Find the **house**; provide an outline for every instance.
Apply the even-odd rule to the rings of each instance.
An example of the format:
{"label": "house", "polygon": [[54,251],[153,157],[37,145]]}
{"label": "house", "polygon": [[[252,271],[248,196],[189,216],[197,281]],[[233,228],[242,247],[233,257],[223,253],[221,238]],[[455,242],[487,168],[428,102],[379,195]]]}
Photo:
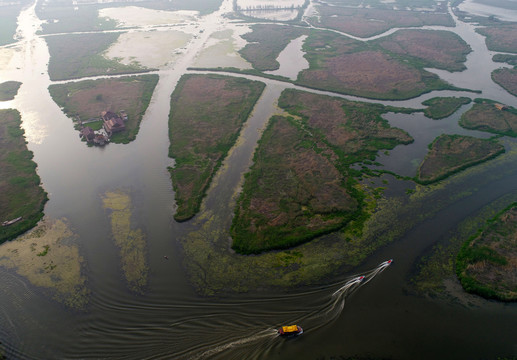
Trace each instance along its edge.
{"label": "house", "polygon": [[507,110],[508,108],[508,106],[498,103],[496,103],[495,106],[497,109],[502,111],[503,110]]}
{"label": "house", "polygon": [[110,136],[114,133],[120,132],[125,130],[125,124],[122,118],[117,114],[113,112],[109,111],[104,111],[100,114],[103,120],[103,124],[104,128],[109,136]]}
{"label": "house", "polygon": [[95,138],[95,133],[92,128],[88,127],[83,127],[80,131],[80,137],[84,139],[88,142],[92,142]]}

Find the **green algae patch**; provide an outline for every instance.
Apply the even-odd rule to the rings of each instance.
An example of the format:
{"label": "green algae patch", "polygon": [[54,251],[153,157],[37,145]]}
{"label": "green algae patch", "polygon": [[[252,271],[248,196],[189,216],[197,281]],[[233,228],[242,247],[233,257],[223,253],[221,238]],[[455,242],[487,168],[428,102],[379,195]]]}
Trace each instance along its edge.
{"label": "green algae patch", "polygon": [[201,202],[215,173],[231,148],[236,142],[242,126],[247,119],[265,86],[263,83],[246,79],[215,75],[184,75],[180,80],[171,98],[171,111],[169,119],[169,135],[170,141],[169,156],[175,159],[175,166],[169,169],[175,193],[178,208],[174,216],[177,221],[185,221],[193,217],[199,210]]}
{"label": "green algae patch", "polygon": [[15,110],[0,110],[0,166],[0,223],[13,221],[10,225],[0,226],[0,243],[13,239],[34,227],[43,216],[44,205],[48,199],[46,193],[40,184],[40,179],[36,171],[37,166],[33,160],[33,153],[28,150],[24,135],[24,131],[21,127],[21,118],[19,112]]}
{"label": "green algae patch", "polygon": [[463,105],[469,104],[471,101],[471,99],[466,97],[434,97],[421,103],[427,107],[424,111],[425,116],[436,120],[445,118],[451,115],[459,109]]}
{"label": "green algae patch", "polygon": [[487,298],[493,298],[505,301],[517,301],[517,203],[513,203],[495,217],[488,221],[487,225],[475,236],[465,242],[457,256],[456,270],[462,285],[466,291],[480,295]]}
{"label": "green algae patch", "polygon": [[[232,219],[233,197],[225,204],[218,202],[213,209],[203,208],[192,224],[184,224],[187,228],[192,225],[191,231],[180,239],[185,257],[184,264],[192,283],[200,294],[209,296],[231,292],[252,292],[267,288],[295,289],[301,286],[319,285],[330,280],[338,273],[350,271],[378,249],[399,239],[418,224],[437,215],[440,211],[449,207],[453,204],[474,195],[479,188],[513,173],[515,160],[517,156],[517,144],[506,140],[507,152],[493,160],[465,170],[454,176],[434,184],[423,186],[385,174],[383,178],[389,180],[389,187],[415,187],[414,191],[407,194],[395,194],[378,196],[378,189],[367,184],[380,179],[364,177],[363,181],[354,186],[364,194],[364,218],[351,221],[340,230],[314,239],[291,249],[266,252],[256,255],[240,255],[230,250],[228,229]],[[432,291],[431,287],[443,287],[442,276],[453,277],[454,254],[453,256],[445,259],[433,257],[433,262],[422,273],[428,283],[424,284],[418,280],[418,284],[427,286],[426,290]],[[480,226],[470,226],[465,230],[468,236]],[[517,201],[517,191],[504,199],[508,205],[508,198]],[[442,249],[447,254],[450,248],[446,244]],[[462,234],[459,243],[467,238]],[[434,260],[445,261],[439,263]]]}
{"label": "green algae patch", "polygon": [[483,99],[475,99],[475,104],[466,112],[462,115],[459,124],[463,127],[467,129],[484,131],[500,135],[517,137],[517,109],[506,105],[497,103],[491,100]]}
{"label": "green algae patch", "polygon": [[85,260],[80,254],[77,244],[77,235],[73,232],[65,219],[54,220],[43,219],[36,228],[12,241],[0,246],[0,266],[11,269],[34,285],[50,292],[53,298],[69,307],[80,309],[85,307],[89,298],[89,291],[86,285],[86,278],[84,274]]}
{"label": "green algae patch", "polygon": [[493,158],[498,155],[504,152],[504,147],[495,140],[488,139],[480,139],[467,136],[443,134],[435,139],[431,145],[428,153],[419,168],[416,181],[426,184],[441,180],[457,172]]}
{"label": "green algae patch", "polygon": [[106,192],[102,199],[104,208],[110,213],[110,218],[112,235],[116,245],[120,251],[120,259],[123,272],[130,290],[142,294],[148,281],[148,273],[147,252],[145,235],[141,229],[133,229],[132,222],[132,210],[131,199],[129,195],[121,191]]}

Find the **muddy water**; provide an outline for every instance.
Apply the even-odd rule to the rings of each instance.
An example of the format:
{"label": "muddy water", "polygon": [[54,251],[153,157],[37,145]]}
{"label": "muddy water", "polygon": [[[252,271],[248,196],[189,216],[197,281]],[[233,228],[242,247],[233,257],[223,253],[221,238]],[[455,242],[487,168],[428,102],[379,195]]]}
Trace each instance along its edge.
{"label": "muddy water", "polygon": [[[105,148],[89,148],[80,142],[71,122],[52,101],[46,89],[50,83],[46,69],[49,54],[44,41],[33,34],[38,22],[32,9],[25,10],[19,20],[23,42],[9,69],[0,72],[0,79],[23,81],[18,97],[8,104],[21,112],[30,148],[34,152],[42,182],[50,197],[44,212],[50,219],[66,219],[86,264],[84,270],[90,292],[89,306],[83,310],[71,310],[51,299],[52,289],[36,287],[13,270],[0,267],[0,339],[10,358],[94,358],[159,359],[182,358],[248,359],[309,359],[367,354],[374,357],[390,357],[399,359],[480,358],[517,354],[514,328],[517,315],[516,305],[503,305],[462,295],[460,300],[477,305],[469,306],[411,296],[406,293],[406,285],[416,260],[430,245],[447,238],[460,222],[495,200],[517,201],[517,175],[515,151],[438,192],[428,200],[444,204],[436,216],[419,224],[397,242],[382,249],[352,274],[337,274],[336,283],[303,290],[237,295],[221,298],[200,298],[193,290],[184,271],[180,239],[198,226],[197,221],[181,224],[173,222],[174,198],[166,168],[174,163],[168,157],[167,121],[170,95],[179,78],[203,48],[211,34],[227,27],[220,15],[231,10],[231,2],[226,0],[219,12],[200,19],[198,28],[205,30],[189,43],[185,52],[173,65],[174,69],[159,70],[160,79],[136,140],[128,145],[111,144]],[[274,104],[283,87],[294,87],[277,81],[264,80],[268,85],[240,138],[218,175],[203,205],[204,211],[220,214],[221,226],[229,226],[233,198],[242,180],[242,173],[248,168],[259,133],[275,109]],[[120,191],[132,198],[132,226],[145,234],[149,272],[143,295],[131,292],[124,280],[119,253],[112,236],[108,212],[102,207],[102,195],[113,191]],[[457,127],[456,119],[466,106],[448,119],[433,121],[418,115],[386,115],[390,122],[407,130],[416,139],[414,147],[398,147],[380,159],[386,166],[409,174],[429,139],[442,132],[474,134]],[[475,50],[469,57],[469,71],[452,77],[454,85],[469,84],[484,91],[482,95],[517,105],[514,97],[506,95],[486,79],[489,70],[470,71],[488,58],[471,26],[457,28]],[[330,296],[351,276],[367,273],[387,258],[395,258],[394,264],[348,296],[341,312],[341,302],[337,311]],[[285,341],[274,336],[274,327],[299,321],[306,329],[302,337]],[[393,105],[421,107],[420,102],[434,96],[478,96],[470,93],[436,92],[412,100],[385,103]],[[448,200],[452,195],[467,190],[471,193],[454,202]],[[508,150],[516,147],[515,141],[507,141]],[[390,159],[399,159],[400,169]]]}

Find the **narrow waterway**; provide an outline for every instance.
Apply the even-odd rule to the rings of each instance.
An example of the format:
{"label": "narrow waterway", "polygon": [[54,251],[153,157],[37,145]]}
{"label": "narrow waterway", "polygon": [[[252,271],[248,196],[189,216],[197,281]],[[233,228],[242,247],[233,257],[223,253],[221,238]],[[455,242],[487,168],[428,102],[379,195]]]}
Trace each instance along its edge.
{"label": "narrow waterway", "polygon": [[[157,72],[160,78],[136,140],[126,145],[111,144],[104,148],[90,148],[80,141],[72,123],[52,100],[47,90],[50,83],[47,68],[49,56],[45,40],[35,34],[40,22],[31,6],[19,16],[19,35],[22,40],[12,61],[20,65],[0,74],[0,79],[18,80],[23,83],[15,100],[6,104],[20,111],[30,150],[34,153],[42,183],[50,198],[44,210],[49,219],[66,219],[75,235],[74,241],[84,262],[90,301],[85,310],[72,310],[52,299],[52,289],[37,287],[13,270],[0,267],[0,340],[8,358],[19,359],[63,358],[186,359],[314,359],[356,355],[400,359],[473,359],[517,355],[517,339],[514,330],[517,314],[516,304],[500,304],[462,295],[471,306],[408,295],[407,286],[416,260],[433,244],[446,240],[461,222],[496,200],[517,201],[517,170],[513,154],[452,185],[429,200],[446,203],[435,216],[418,224],[401,239],[377,252],[351,274],[338,274],[330,283],[299,290],[254,291],[223,297],[205,298],[197,295],[189,281],[180,241],[207,219],[196,218],[187,224],[173,221],[174,197],[167,168],[175,163],[168,156],[168,118],[171,94],[177,82],[206,44],[211,34],[232,25],[222,15],[231,12],[232,2],[225,0],[219,12],[198,19],[200,32],[174,64]],[[276,109],[276,102],[283,89],[300,87],[274,80],[245,76],[266,83],[266,88],[234,147],[218,173],[202,206],[202,213],[217,219],[212,226],[229,229],[235,199],[263,128]],[[132,226],[143,230],[147,247],[148,280],[143,295],[129,292],[121,270],[119,252],[112,239],[108,214],[102,206],[102,195],[110,191],[121,191],[131,197],[133,209]],[[468,105],[447,119],[434,121],[420,115],[385,115],[392,125],[405,129],[416,139],[414,145],[398,147],[378,159],[387,169],[411,176],[428,143],[440,133],[455,133],[486,137],[483,133],[467,131],[456,125],[460,114],[472,105]],[[490,56],[473,26],[458,22],[454,30],[470,44],[474,51],[468,58],[468,71],[452,74],[436,72],[455,85],[484,90],[482,96],[495,99],[517,106],[516,99],[491,82],[489,75],[493,65],[483,68]],[[388,101],[383,104],[421,108],[422,101],[435,96],[478,96],[478,94],[442,91],[403,101]],[[297,322],[305,327],[305,335],[294,339],[281,339],[274,334],[277,326]],[[331,295],[359,274],[367,275],[370,281],[346,291],[340,299]],[[279,57],[283,74],[292,78],[304,67],[301,62],[289,69],[289,58]],[[395,263],[377,274],[378,264],[391,257]],[[302,38],[298,38],[286,52],[300,53]],[[454,202],[448,200],[455,194],[467,190],[471,193]],[[376,101],[338,95],[343,98],[372,102]],[[310,90],[316,94],[334,95],[329,92]]]}

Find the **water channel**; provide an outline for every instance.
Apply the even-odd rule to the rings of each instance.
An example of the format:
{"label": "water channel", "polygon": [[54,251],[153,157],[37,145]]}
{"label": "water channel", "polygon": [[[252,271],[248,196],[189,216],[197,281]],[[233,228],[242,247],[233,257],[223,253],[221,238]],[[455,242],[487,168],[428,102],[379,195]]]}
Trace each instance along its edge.
{"label": "water channel", "polygon": [[[482,300],[462,293],[455,284],[459,300],[430,299],[408,294],[407,285],[418,259],[435,243],[446,240],[462,221],[475,215],[494,201],[517,201],[517,169],[514,154],[493,163],[456,182],[432,200],[445,203],[437,214],[417,224],[400,239],[378,251],[350,274],[338,274],[324,285],[295,290],[257,291],[220,297],[200,297],[194,289],[185,270],[180,240],[204,223],[200,217],[184,224],[173,221],[174,198],[167,169],[174,162],[167,157],[169,100],[176,83],[212,33],[229,26],[221,15],[231,10],[231,1],[226,0],[219,11],[200,19],[199,26],[203,31],[174,65],[159,71],[160,79],[135,141],[127,145],[110,144],[107,148],[88,148],[79,140],[71,122],[51,99],[46,89],[50,83],[47,70],[49,55],[45,40],[34,33],[39,22],[32,7],[23,11],[18,21],[23,48],[14,55],[21,69],[0,75],[0,79],[18,80],[23,83],[16,100],[0,106],[17,108],[21,113],[29,147],[34,153],[42,183],[50,198],[45,208],[46,217],[66,221],[76,236],[74,242],[85,261],[89,302],[86,310],[72,310],[53,300],[48,290],[37,287],[11,269],[0,267],[0,340],[9,359],[108,358],[139,359],[316,359],[355,355],[399,359],[473,359],[517,355],[517,306]],[[234,196],[250,163],[261,130],[276,109],[275,102],[283,89],[296,86],[278,81],[245,76],[268,85],[238,141],[216,177],[201,211],[218,219],[216,226],[229,226]],[[134,209],[134,226],[144,230],[148,253],[148,281],[143,295],[128,291],[120,268],[119,255],[111,237],[109,219],[102,205],[102,195],[110,191],[120,191],[130,196]],[[517,100],[488,79],[493,65],[472,25],[459,23],[454,30],[474,48],[467,64],[469,71],[457,74],[438,73],[455,85],[484,90],[482,94],[447,92],[435,92],[411,100],[383,103],[419,108],[423,100],[436,96],[464,96],[493,98],[517,107]],[[399,146],[378,160],[391,170],[410,176],[430,140],[442,132],[488,136],[458,128],[457,119],[468,105],[446,120],[432,121],[420,115],[386,115],[391,123],[408,131],[416,140],[412,147]],[[333,292],[356,274],[373,274],[378,264],[390,258],[395,258],[394,264],[360,286],[339,299],[332,298]],[[275,336],[275,327],[289,322],[303,322],[306,334],[295,339],[281,339]],[[469,189],[470,193],[454,201],[448,201],[452,194]],[[298,52],[303,40],[299,38],[289,51]],[[505,140],[509,150],[517,144],[511,140]],[[331,93],[311,90],[316,93],[335,95]]]}

